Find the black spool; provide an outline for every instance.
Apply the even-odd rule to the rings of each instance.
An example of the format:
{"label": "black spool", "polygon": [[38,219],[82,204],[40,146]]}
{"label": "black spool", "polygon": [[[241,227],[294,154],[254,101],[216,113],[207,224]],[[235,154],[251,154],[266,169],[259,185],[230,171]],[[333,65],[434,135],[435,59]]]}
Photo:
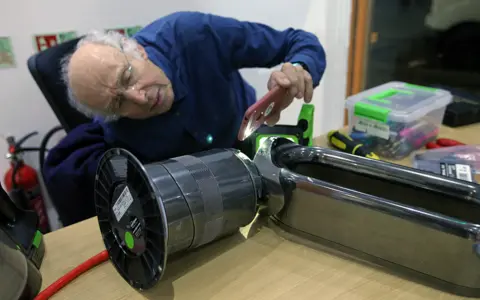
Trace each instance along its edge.
{"label": "black spool", "polygon": [[217,149],[179,157],[161,162],[143,165],[128,151],[119,148],[107,150],[99,163],[95,183],[95,204],[100,228],[106,248],[109,252],[111,261],[121,276],[135,288],[144,290],[153,286],[163,276],[168,256],[174,253],[199,247],[232,233],[249,224],[255,216],[257,208],[257,201],[261,194],[261,179],[253,162],[240,152],[232,149]]}

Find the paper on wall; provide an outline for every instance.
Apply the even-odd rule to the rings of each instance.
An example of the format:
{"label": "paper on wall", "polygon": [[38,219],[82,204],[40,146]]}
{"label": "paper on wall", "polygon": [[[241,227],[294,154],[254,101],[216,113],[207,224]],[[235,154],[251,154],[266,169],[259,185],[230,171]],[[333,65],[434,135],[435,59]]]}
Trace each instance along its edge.
{"label": "paper on wall", "polygon": [[62,43],[76,38],[78,34],[74,31],[69,31],[67,32],[61,32],[49,34],[44,34],[34,35],[34,39],[33,37],[35,49],[37,51],[42,51]]}
{"label": "paper on wall", "polygon": [[11,39],[10,37],[0,37],[0,68],[11,68],[15,67],[15,59],[12,46]]}
{"label": "paper on wall", "polygon": [[123,35],[127,37],[131,37],[141,29],[142,29],[142,26],[135,26],[131,27],[117,28],[106,29],[106,31],[114,31],[118,32]]}

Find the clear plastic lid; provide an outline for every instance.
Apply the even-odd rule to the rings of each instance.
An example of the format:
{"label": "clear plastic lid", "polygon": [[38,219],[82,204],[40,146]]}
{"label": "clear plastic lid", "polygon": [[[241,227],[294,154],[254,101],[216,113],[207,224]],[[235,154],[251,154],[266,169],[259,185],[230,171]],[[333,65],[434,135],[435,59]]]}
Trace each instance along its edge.
{"label": "clear plastic lid", "polygon": [[452,100],[452,96],[450,92],[440,89],[427,87],[401,82],[389,82],[347,98],[346,106],[349,111],[353,110],[353,114],[384,122],[391,121],[405,123],[414,121],[437,109],[447,106]]}

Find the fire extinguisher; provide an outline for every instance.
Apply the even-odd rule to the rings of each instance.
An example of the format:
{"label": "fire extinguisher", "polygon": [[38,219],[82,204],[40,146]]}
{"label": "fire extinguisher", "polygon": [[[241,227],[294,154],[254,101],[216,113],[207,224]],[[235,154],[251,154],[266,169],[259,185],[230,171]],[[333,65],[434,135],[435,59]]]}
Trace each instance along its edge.
{"label": "fire extinguisher", "polygon": [[50,228],[48,218],[39,180],[36,170],[32,167],[25,163],[22,157],[23,152],[36,151],[41,151],[41,148],[30,148],[22,147],[22,145],[26,140],[35,135],[39,132],[31,132],[17,141],[11,136],[7,137],[8,151],[6,158],[10,160],[10,167],[4,175],[4,183],[6,191],[10,194],[11,199],[20,207],[26,210],[32,210],[36,212],[39,218],[39,229],[42,233],[46,233],[50,231]]}

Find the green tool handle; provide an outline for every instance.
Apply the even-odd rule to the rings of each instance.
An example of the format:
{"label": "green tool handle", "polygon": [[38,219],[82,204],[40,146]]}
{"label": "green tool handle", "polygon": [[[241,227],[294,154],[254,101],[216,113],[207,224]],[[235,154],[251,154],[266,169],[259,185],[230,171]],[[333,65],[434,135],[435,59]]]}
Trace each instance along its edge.
{"label": "green tool handle", "polygon": [[312,146],[313,144],[313,137],[314,115],[314,105],[312,104],[303,104],[298,118],[298,123],[302,122],[307,126],[303,134],[303,138],[307,140],[308,141],[307,146]]}
{"label": "green tool handle", "polygon": [[356,142],[349,136],[343,134],[337,130],[333,130],[328,133],[328,139],[331,144],[336,148],[345,152],[356,155],[374,159],[379,159],[379,157],[374,153],[370,151],[367,147],[360,143]]}

